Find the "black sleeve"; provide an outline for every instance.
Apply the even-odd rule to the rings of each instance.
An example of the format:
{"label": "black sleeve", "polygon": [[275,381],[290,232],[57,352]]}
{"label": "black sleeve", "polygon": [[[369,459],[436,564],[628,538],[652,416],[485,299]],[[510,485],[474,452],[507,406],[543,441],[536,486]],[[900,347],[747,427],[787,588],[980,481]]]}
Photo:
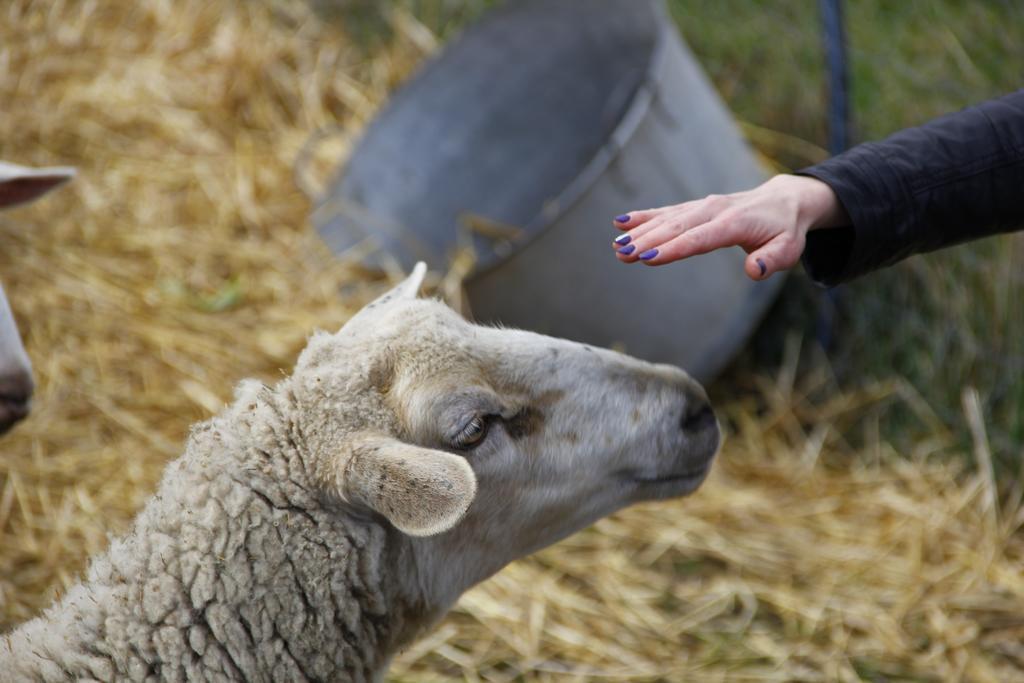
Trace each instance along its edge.
{"label": "black sleeve", "polygon": [[798,172],[829,184],[850,216],[852,226],[818,230],[809,232],[802,262],[813,280],[829,287],[910,256],[1024,226],[1024,89],[1009,95],[939,118],[921,126],[900,131],[882,141],[862,144],[826,161]]}

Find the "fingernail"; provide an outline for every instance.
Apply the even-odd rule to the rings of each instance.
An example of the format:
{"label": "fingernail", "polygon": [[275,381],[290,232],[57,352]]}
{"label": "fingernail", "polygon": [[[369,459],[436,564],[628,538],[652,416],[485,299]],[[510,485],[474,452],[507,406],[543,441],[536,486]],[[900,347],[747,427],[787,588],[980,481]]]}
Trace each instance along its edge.
{"label": "fingernail", "polygon": [[630,235],[626,234],[617,237],[614,241],[615,243],[621,245],[625,245],[629,243],[631,239]]}
{"label": "fingernail", "polygon": [[620,223],[625,223],[629,222],[630,218],[631,217],[627,214],[616,216],[615,220]]}
{"label": "fingernail", "polygon": [[627,256],[632,254],[635,250],[635,245],[628,245],[617,250],[618,253]]}
{"label": "fingernail", "polygon": [[756,258],[756,262],[759,267],[760,271],[760,277],[764,278],[766,271],[766,264],[761,258],[757,259]]}
{"label": "fingernail", "polygon": [[654,258],[658,255],[658,249],[652,249],[644,252],[640,254],[638,258],[645,261],[650,260]]}

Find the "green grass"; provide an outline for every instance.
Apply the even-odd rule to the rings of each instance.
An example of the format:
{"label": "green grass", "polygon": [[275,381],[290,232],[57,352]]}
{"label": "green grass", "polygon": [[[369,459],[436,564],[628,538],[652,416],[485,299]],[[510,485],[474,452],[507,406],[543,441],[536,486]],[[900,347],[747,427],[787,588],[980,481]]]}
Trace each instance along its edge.
{"label": "green grass", "polygon": [[[848,35],[855,141],[874,139],[963,106],[1020,88],[1019,65],[1024,54],[1024,4],[1011,1],[902,0],[898,2],[862,0],[844,3]],[[701,60],[718,89],[739,118],[821,144],[825,142],[825,91],[820,22],[816,3],[809,0],[776,0],[769,3],[744,0],[670,0],[671,9],[688,43]]]}
{"label": "green grass", "polygon": [[[1024,440],[1024,296],[1024,242],[1017,236],[989,239],[926,256],[915,257],[894,268],[869,275],[844,287],[836,331],[838,343],[828,356],[842,388],[853,389],[879,379],[902,376],[923,396],[965,449],[970,440],[961,405],[961,392],[970,385],[979,391],[995,456],[1003,470],[1018,471]],[[894,131],[1022,87],[1017,66],[1024,62],[1024,3],[955,1],[846,2],[854,141],[878,139]],[[670,0],[682,32],[739,119],[824,145],[826,93],[817,3],[801,0],[755,3],[743,0]],[[753,359],[767,369],[780,358],[779,343],[788,330],[797,330],[812,346],[815,299],[805,280],[796,277],[760,335],[770,337],[742,364],[749,369]],[[882,433],[904,450],[927,435],[928,427],[905,411],[896,408],[881,416]],[[781,160],[795,166],[800,160]]]}
{"label": "green grass", "polygon": [[[1023,243],[1018,237],[1000,237],[909,260],[896,267],[867,276],[843,288],[835,330],[837,343],[827,356],[841,389],[851,390],[879,380],[902,376],[930,405],[965,450],[970,440],[961,405],[962,390],[970,385],[979,391],[995,455],[1002,468],[1017,471],[1024,439],[1024,382],[1021,377],[1024,353]],[[860,0],[846,3],[854,142],[881,138],[893,131],[1019,88],[1020,65],[1024,63],[1024,4],[1013,0],[902,0],[898,2]],[[667,0],[685,38],[739,120],[823,145],[825,141],[825,78],[818,6],[810,0]],[[751,369],[772,374],[781,360],[783,340],[799,334],[805,349],[813,348],[818,295],[798,273],[737,368],[715,391],[726,396],[743,384],[739,377]],[[314,0],[338,13],[370,49],[388,39],[385,16],[390,7],[405,8],[441,37],[449,37],[493,0],[355,0],[345,5]],[[878,417],[883,435],[907,452],[932,428],[896,406]],[[783,166],[794,167],[807,163],[800,153],[776,149],[770,151]]]}

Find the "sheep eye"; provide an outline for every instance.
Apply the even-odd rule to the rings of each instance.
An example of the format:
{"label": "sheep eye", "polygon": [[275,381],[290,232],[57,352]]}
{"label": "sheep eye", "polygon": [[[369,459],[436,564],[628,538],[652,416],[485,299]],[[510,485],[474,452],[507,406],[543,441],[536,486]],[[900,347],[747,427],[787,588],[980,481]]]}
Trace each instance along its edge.
{"label": "sheep eye", "polygon": [[488,432],[489,422],[485,417],[480,416],[473,418],[459,434],[455,437],[453,446],[461,450],[470,450],[482,443]]}

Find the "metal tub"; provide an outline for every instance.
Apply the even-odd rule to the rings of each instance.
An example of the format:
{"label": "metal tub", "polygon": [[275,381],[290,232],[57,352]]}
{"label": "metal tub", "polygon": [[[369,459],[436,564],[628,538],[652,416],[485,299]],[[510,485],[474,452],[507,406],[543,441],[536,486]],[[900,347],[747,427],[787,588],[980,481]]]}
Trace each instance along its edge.
{"label": "metal tub", "polygon": [[659,268],[620,264],[613,258],[611,218],[625,210],[657,206],[753,187],[766,177],[658,0],[519,0],[494,10],[468,29],[397,92],[366,133],[325,198],[327,220],[318,226],[327,243],[339,253],[369,246],[369,261],[385,255],[408,267],[418,259],[443,270],[457,243],[472,243],[477,266],[465,284],[473,317],[619,349],[646,359],[680,365],[705,382],[716,374],[741,346],[776,293],[781,278],[754,284],[743,273],[744,252],[733,248]]}

